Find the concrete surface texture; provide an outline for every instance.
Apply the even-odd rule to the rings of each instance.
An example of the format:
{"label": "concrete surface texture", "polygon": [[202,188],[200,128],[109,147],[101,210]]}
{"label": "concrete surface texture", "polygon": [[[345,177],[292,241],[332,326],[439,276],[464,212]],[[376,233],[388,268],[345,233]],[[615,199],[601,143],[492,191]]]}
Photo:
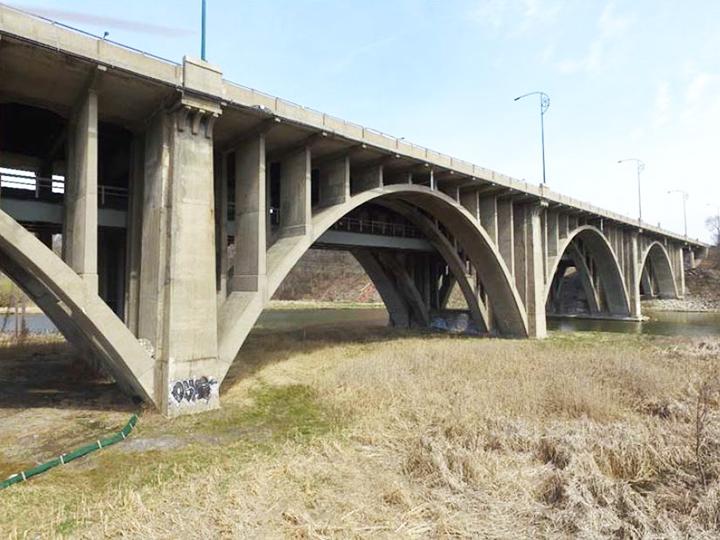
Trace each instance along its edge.
{"label": "concrete surface texture", "polygon": [[[685,265],[695,266],[707,250],[703,244],[370,130],[222,80],[221,68],[187,57],[177,65],[56,26],[0,5],[0,127],[12,136],[0,142],[0,166],[33,173],[27,188],[3,183],[0,195],[0,267],[31,296],[79,351],[103,364],[125,390],[155,404],[168,417],[219,407],[221,384],[232,362],[242,361],[242,342],[292,267],[310,247],[347,250],[360,262],[386,304],[392,326],[426,326],[446,312],[451,289],[459,287],[475,328],[488,335],[541,338],[546,335],[546,312],[562,315],[559,297],[569,272],[579,273],[588,316],[639,319],[641,296],[683,297]],[[58,257],[42,243],[62,234],[63,255]]]}

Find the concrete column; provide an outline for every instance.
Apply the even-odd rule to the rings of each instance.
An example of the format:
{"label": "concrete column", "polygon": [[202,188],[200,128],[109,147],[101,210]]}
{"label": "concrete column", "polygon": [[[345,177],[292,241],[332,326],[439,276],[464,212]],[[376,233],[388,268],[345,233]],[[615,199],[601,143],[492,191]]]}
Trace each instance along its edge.
{"label": "concrete column", "polygon": [[372,189],[383,187],[383,165],[376,165],[371,167],[362,169],[351,174],[351,189],[352,193],[358,193]]}
{"label": "concrete column", "polygon": [[569,232],[568,214],[558,214],[558,236],[560,239],[564,239],[568,237]]}
{"label": "concrete column", "polygon": [[227,230],[228,208],[228,170],[227,163],[229,158],[227,154],[218,153],[214,158],[214,187],[215,203],[216,267],[216,286],[219,306],[223,303],[227,296],[228,258],[227,254],[228,240]]}
{"label": "concrete column", "polygon": [[642,270],[640,267],[640,252],[639,237],[637,232],[631,232],[628,239],[627,262],[627,266],[626,286],[628,289],[628,293],[630,305],[630,316],[634,318],[638,318],[642,317],[641,308],[640,281],[639,274]]}
{"label": "concrete column", "polygon": [[514,274],[516,287],[523,303],[527,306],[527,272],[526,249],[526,230],[527,224],[526,213],[524,205],[513,205],[513,236]]}
{"label": "concrete column", "polygon": [[[558,256],[559,232],[559,217],[557,211],[548,211],[547,216],[547,244],[548,256],[553,257]],[[552,276],[548,277],[552,279]]]}
{"label": "concrete column", "polygon": [[[146,134],[145,149],[145,191],[143,203],[139,324],[138,335],[151,345],[156,362],[156,399],[163,413],[172,416],[214,408],[219,405],[217,380],[221,375],[217,362],[217,310],[213,176],[213,151],[212,126],[221,109],[211,103],[202,102],[205,108],[199,109],[197,100],[193,100],[192,108],[183,102],[174,111],[162,111],[153,118]],[[199,398],[193,391],[200,387],[204,388]]]}
{"label": "concrete column", "polygon": [[126,262],[125,323],[133,334],[138,335],[139,299],[141,267],[142,223],[143,217],[144,171],[145,166],[144,155],[145,136],[138,135],[133,138],[131,146],[127,223],[126,238]]}
{"label": "concrete column", "polygon": [[497,202],[498,224],[498,248],[511,275],[514,276],[515,270],[513,231],[514,233],[513,216],[513,205],[511,199],[499,199]]}
{"label": "concrete column", "polygon": [[682,247],[678,246],[675,250],[676,258],[676,273],[678,285],[677,284],[678,294],[680,298],[684,298],[685,294],[685,269],[683,251]]}
{"label": "concrete column", "polygon": [[496,246],[498,245],[497,218],[497,200],[495,196],[488,196],[486,197],[481,197],[479,201],[479,212],[481,225],[486,231]]}
{"label": "concrete column", "polygon": [[529,333],[530,337],[542,338],[546,337],[545,288],[545,279],[543,267],[542,234],[541,215],[543,208],[538,205],[528,205],[526,213],[526,231],[525,251],[527,278],[527,300],[526,304],[528,319]]}
{"label": "concrete column", "polygon": [[460,194],[460,203],[476,220],[480,221],[479,201],[478,190],[470,190],[468,191],[462,191]]}
{"label": "concrete column", "polygon": [[266,163],[264,135],[255,135],[240,145],[235,152],[235,222],[236,226],[235,239],[234,273],[230,291],[262,291],[266,280]]}
{"label": "concrete column", "polygon": [[281,186],[280,191],[281,195],[280,214],[281,236],[289,236],[304,235],[310,233],[312,216],[311,203],[311,152],[310,147],[306,147],[286,157],[281,163]]}
{"label": "concrete column", "polygon": [[319,206],[329,206],[343,203],[350,198],[350,165],[349,156],[344,157],[329,163],[320,168],[319,189]]}
{"label": "concrete column", "polygon": [[65,182],[63,233],[63,259],[86,283],[90,291],[98,292],[97,258],[98,234],[97,230],[98,200],[97,194],[98,158],[98,98],[95,89],[89,88],[83,97],[71,119],[69,127],[66,184]]}

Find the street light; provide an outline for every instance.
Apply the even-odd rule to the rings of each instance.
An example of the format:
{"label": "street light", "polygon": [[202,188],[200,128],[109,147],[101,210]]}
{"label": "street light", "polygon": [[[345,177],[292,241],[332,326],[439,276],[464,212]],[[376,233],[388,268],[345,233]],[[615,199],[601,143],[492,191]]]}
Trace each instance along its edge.
{"label": "street light", "polygon": [[686,203],[689,196],[687,192],[683,190],[676,189],[667,191],[668,194],[672,194],[677,193],[682,195],[683,206],[684,226],[684,234],[687,239],[687,235],[688,237],[687,230],[687,220]]}
{"label": "street light", "polygon": [[546,170],[545,157],[544,134],[544,113],[548,110],[550,103],[550,98],[545,92],[535,91],[519,96],[513,100],[516,101],[532,95],[538,95],[539,97],[541,128],[541,138],[542,160],[542,184],[546,186]]}
{"label": "street light", "polygon": [[206,62],[206,0],[202,0],[201,17],[201,59]]}
{"label": "street light", "polygon": [[641,174],[645,168],[645,164],[642,160],[635,158],[626,158],[618,161],[618,163],[631,162],[635,162],[637,169],[638,200],[639,222],[642,223],[642,215],[641,192]]}

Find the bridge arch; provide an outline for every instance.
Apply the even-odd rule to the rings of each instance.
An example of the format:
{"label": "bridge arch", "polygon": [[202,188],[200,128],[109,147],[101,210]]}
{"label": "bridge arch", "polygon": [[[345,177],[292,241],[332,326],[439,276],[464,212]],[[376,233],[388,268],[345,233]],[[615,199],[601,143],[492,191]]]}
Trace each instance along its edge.
{"label": "bridge arch", "polygon": [[528,324],[526,312],[509,271],[489,236],[479,223],[460,203],[443,193],[425,186],[413,184],[394,184],[368,190],[350,197],[344,202],[315,211],[309,232],[302,236],[280,237],[267,251],[267,286],[264,294],[237,292],[231,293],[220,309],[219,326],[219,360],[227,369],[237,355],[242,344],[250,329],[275,291],[300,258],[327,229],[352,210],[370,201],[385,201],[395,204],[401,203],[409,208],[419,210],[434,217],[459,241],[487,291],[489,300],[492,304],[498,331],[501,335],[524,337],[528,336]]}
{"label": "bridge arch", "polygon": [[54,253],[19,223],[0,210],[0,269],[7,275],[38,305],[64,336],[84,354],[89,354],[98,359],[125,392],[155,404],[154,376],[155,368],[153,359],[124,324],[99,296],[97,292],[89,290],[85,282]]}
{"label": "bridge arch", "polygon": [[[549,269],[545,295],[546,306],[552,293],[556,275],[563,260],[572,260],[580,276],[585,294],[589,296],[588,302],[591,313],[595,310],[600,311],[604,304],[610,314],[625,316],[630,316],[630,304],[628,292],[620,265],[609,242],[601,230],[591,225],[584,225],[573,230],[559,247],[557,256]],[[596,280],[594,280],[585,255],[591,255],[596,273]]]}
{"label": "bridge arch", "polygon": [[652,282],[652,286],[656,287],[658,295],[662,298],[676,298],[678,295],[677,284],[672,266],[670,257],[664,245],[657,241],[653,241],[650,245],[646,247],[641,256],[637,281],[635,285],[639,291],[644,276]]}

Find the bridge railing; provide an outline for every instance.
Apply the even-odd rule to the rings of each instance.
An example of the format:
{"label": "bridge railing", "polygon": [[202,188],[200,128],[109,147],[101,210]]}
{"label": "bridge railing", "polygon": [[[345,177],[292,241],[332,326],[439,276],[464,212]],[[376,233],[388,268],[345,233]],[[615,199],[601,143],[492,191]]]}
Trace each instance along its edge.
{"label": "bridge railing", "polygon": [[[27,174],[0,173],[0,199],[4,197],[10,198],[29,199],[57,202],[65,195],[65,179],[61,177],[40,177]],[[98,206],[103,207],[125,206],[128,196],[128,190],[122,187],[103,185],[98,185]]]}
{"label": "bridge railing", "polygon": [[333,230],[387,236],[411,238],[422,238],[423,236],[418,229],[411,225],[367,219],[350,217],[344,217],[337,221],[330,229]]}

